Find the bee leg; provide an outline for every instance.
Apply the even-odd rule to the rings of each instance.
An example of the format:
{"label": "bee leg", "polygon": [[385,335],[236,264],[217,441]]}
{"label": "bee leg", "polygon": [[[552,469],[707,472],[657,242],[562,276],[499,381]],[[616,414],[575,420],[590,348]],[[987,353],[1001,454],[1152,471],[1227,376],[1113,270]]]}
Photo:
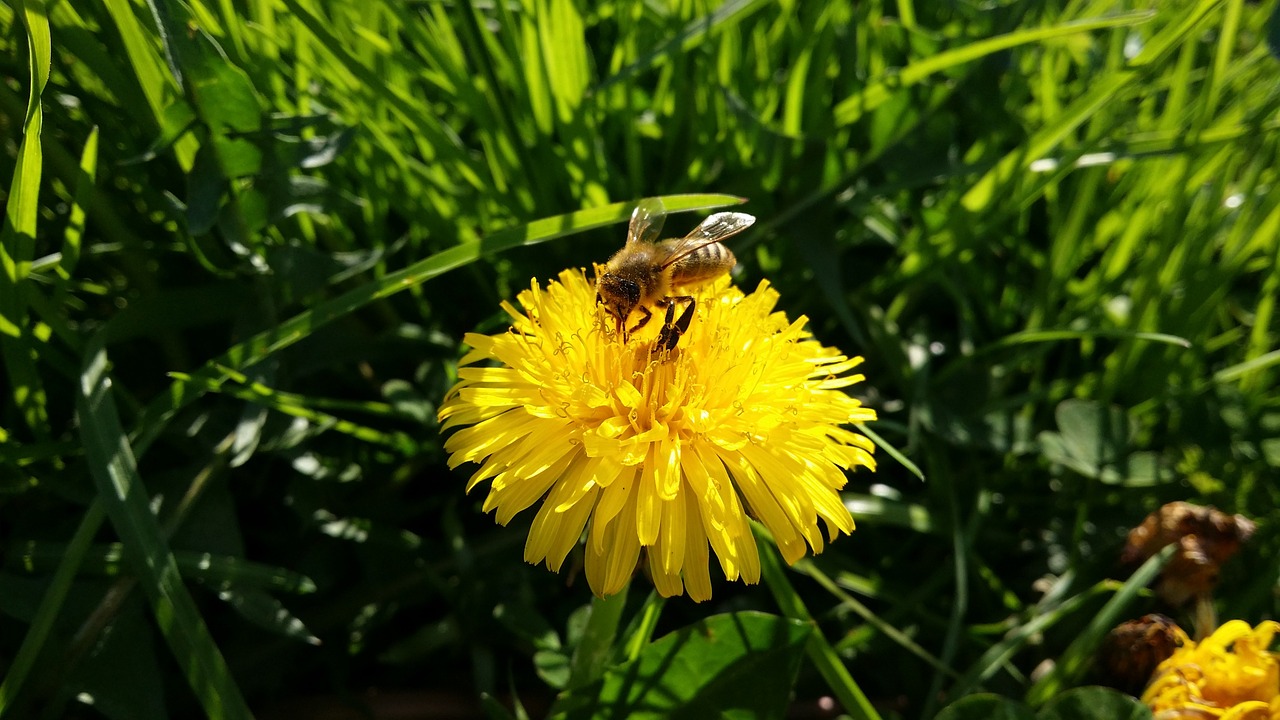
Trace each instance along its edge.
{"label": "bee leg", "polygon": [[652,312],[647,308],[642,305],[638,307],[639,311],[643,313],[643,317],[632,327],[629,329],[628,334],[636,332],[647,324],[652,316]]}
{"label": "bee leg", "polygon": [[[668,352],[676,348],[681,336],[689,329],[696,306],[696,300],[690,296],[680,296],[666,299],[666,311],[664,324],[655,347]],[[679,301],[687,301],[688,305],[677,320],[675,316],[675,304]]]}

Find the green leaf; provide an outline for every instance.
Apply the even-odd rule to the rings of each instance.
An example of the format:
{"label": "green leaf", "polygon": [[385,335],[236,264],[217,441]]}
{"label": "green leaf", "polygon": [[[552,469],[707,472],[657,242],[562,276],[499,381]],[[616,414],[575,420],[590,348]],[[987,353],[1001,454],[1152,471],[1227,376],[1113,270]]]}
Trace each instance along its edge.
{"label": "green leaf", "polygon": [[[127,0],[102,0],[123,42],[127,57],[149,106],[151,119],[155,127],[163,128],[166,135],[172,131],[166,111],[177,99],[178,92],[175,80],[160,57],[154,31],[144,27],[135,14],[133,4]],[[173,146],[180,165],[184,170],[189,170],[199,144],[193,137],[181,137],[180,133],[174,136]]]}
{"label": "green leaf", "polygon": [[221,164],[221,169],[227,178],[239,178],[257,174],[262,168],[262,151],[254,144],[247,139],[216,136],[212,140]]}
{"label": "green leaf", "polygon": [[1137,699],[1109,688],[1099,687],[1086,687],[1074,689],[1063,694],[1037,713],[1020,702],[993,694],[976,694],[965,697],[945,708],[936,716],[934,720],[1150,720],[1152,712]]}
{"label": "green leaf", "polygon": [[557,689],[565,689],[569,684],[572,676],[571,657],[563,651],[557,650],[542,649],[536,650],[533,656],[533,666],[538,677],[550,687]]}
{"label": "green leaf", "polygon": [[562,695],[550,717],[562,720],[622,718],[641,720],[648,718],[771,718],[784,714],[804,648],[813,628],[807,624],[757,612],[742,612],[713,616],[676,631],[648,645],[636,660],[609,669],[602,679],[586,687]]}
{"label": "green leaf", "polygon": [[1114,405],[1104,405],[1095,401],[1071,399],[1059,404],[1055,412],[1058,428],[1068,453],[1078,461],[1094,468],[1117,461],[1129,440],[1129,421],[1123,409]]}
{"label": "green leaf", "polygon": [[128,438],[123,432],[112,393],[103,333],[98,333],[88,345],[78,385],[77,417],[86,457],[108,517],[126,549],[127,556],[150,603],[160,629],[203,708],[209,716],[249,720],[251,714],[189,592],[182,583],[177,565],[150,505],[150,497],[142,483]]}
{"label": "green leaf", "polygon": [[1162,465],[1159,454],[1151,452],[1130,452],[1129,445],[1131,433],[1127,413],[1117,406],[1104,406],[1093,401],[1073,399],[1061,402],[1055,412],[1059,432],[1042,432],[1037,438],[1041,453],[1046,460],[1063,465],[1080,474],[1110,484],[1134,487],[1155,485],[1172,477],[1170,471]]}
{"label": "green leaf", "polygon": [[208,36],[201,32],[195,34],[189,45],[184,43],[184,54],[190,61],[183,66],[189,83],[189,91],[195,99],[198,114],[215,134],[236,133],[253,133],[262,127],[261,111],[254,86],[244,71],[228,62],[221,50]]}
{"label": "green leaf", "polygon": [[27,113],[27,122],[30,123],[31,117],[39,111],[41,95],[49,79],[51,54],[51,38],[44,0],[16,0],[15,9],[23,15],[23,20],[27,35],[30,85],[30,92]]}
{"label": "green leaf", "polygon": [[963,698],[945,708],[935,716],[935,720],[1037,720],[1031,710],[1021,703],[1013,700],[992,694],[975,694]]}
{"label": "green leaf", "polygon": [[1036,716],[1037,720],[1151,720],[1152,711],[1135,698],[1110,688],[1100,687],[1083,687],[1070,690],[1058,696],[1048,703]]}
{"label": "green leaf", "polygon": [[210,144],[203,144],[196,155],[194,164],[187,176],[186,218],[187,230],[191,235],[203,235],[209,232],[216,224],[227,182],[220,168],[214,146]]}

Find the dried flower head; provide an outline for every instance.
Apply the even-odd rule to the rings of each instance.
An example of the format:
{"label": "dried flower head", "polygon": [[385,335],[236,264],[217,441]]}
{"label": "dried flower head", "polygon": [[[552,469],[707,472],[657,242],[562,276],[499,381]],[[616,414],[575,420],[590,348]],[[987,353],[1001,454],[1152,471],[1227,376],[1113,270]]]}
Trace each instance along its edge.
{"label": "dried flower head", "polygon": [[1112,629],[1104,639],[1098,653],[1097,673],[1101,683],[1131,694],[1138,694],[1147,685],[1155,669],[1188,640],[1185,632],[1169,617],[1159,614],[1148,614],[1137,620],[1127,621]]}
{"label": "dried flower head", "polygon": [[1155,591],[1169,604],[1177,606],[1194,597],[1208,595],[1216,587],[1222,564],[1235,554],[1255,531],[1255,523],[1241,515],[1229,515],[1211,507],[1204,507],[1182,502],[1171,502],[1149,515],[1142,524],[1130,531],[1122,558],[1126,562],[1138,562],[1148,558],[1170,544],[1178,544],[1178,550],[1162,574]]}

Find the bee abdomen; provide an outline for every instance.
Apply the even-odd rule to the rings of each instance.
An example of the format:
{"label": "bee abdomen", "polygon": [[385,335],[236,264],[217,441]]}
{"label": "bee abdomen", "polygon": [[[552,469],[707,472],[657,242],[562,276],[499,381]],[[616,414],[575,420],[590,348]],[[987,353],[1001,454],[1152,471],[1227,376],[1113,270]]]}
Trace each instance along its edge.
{"label": "bee abdomen", "polygon": [[736,263],[736,259],[731,251],[723,244],[717,242],[700,247],[678,261],[672,267],[672,284],[690,284],[703,282],[717,277],[730,271]]}

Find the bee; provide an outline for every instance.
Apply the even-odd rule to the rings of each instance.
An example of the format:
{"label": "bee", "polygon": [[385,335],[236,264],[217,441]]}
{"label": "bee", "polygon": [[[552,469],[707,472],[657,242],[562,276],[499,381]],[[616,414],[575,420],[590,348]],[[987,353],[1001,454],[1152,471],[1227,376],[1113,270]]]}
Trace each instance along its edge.
{"label": "bee", "polygon": [[[744,213],[724,212],[711,215],[685,237],[657,240],[666,212],[660,200],[646,199],[639,203],[632,214],[625,245],[608,260],[601,273],[597,266],[597,300],[614,319],[616,331],[625,339],[648,323],[654,314],[650,308],[665,309],[664,323],[654,349],[672,351],[692,321],[696,305],[694,297],[688,294],[672,294],[677,288],[685,291],[728,273],[736,263],[735,255],[720,242],[745,230],[755,222],[755,217]],[[628,329],[627,320],[637,311],[641,317]],[[680,303],[686,304],[683,312],[676,318],[676,306]]]}

